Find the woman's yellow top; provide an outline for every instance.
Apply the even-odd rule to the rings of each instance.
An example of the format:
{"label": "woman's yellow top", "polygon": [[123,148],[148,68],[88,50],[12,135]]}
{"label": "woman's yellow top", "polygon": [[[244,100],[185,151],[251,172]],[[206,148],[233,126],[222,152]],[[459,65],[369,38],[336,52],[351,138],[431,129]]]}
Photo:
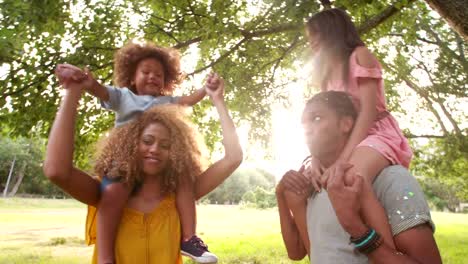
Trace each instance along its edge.
{"label": "woman's yellow top", "polygon": [[[176,207],[174,194],[163,199],[157,207],[150,213],[145,213],[125,207],[118,230],[115,246],[115,257],[116,263],[123,264],[182,264],[182,258],[180,252],[180,247],[181,233],[179,216]],[[95,244],[96,237],[96,208],[88,205],[88,211],[86,223],[86,240],[88,245]],[[97,246],[95,245],[93,255],[92,263],[97,264]]]}

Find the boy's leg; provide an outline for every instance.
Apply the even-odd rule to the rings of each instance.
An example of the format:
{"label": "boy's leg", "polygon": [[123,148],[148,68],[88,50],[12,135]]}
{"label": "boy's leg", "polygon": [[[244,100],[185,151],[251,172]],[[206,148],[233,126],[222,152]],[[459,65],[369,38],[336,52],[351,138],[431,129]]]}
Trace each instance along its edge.
{"label": "boy's leg", "polygon": [[122,214],[131,192],[131,188],[125,184],[120,182],[114,182],[105,177],[104,176],[101,186],[101,197],[97,209],[97,237],[98,259],[98,263],[115,263],[114,246],[118,227]]}
{"label": "boy's leg", "polygon": [[393,237],[386,213],[383,207],[380,203],[372,187],[372,184],[376,176],[386,167],[390,165],[390,162],[381,154],[376,150],[370,147],[357,147],[354,151],[349,161],[349,163],[354,165],[352,169],[353,170],[363,177],[363,191],[361,195],[362,203],[361,214],[366,224],[375,229],[383,238],[385,243],[390,247],[395,248],[394,244]]}
{"label": "boy's leg", "polygon": [[187,256],[199,263],[217,263],[217,257],[209,251],[207,246],[200,238],[196,236],[196,212],[195,195],[192,182],[188,179],[180,181],[176,195],[176,203],[180,219],[182,232],[181,250],[183,255]]}
{"label": "boy's leg", "polygon": [[195,200],[193,186],[189,180],[182,180],[179,184],[176,194],[176,203],[180,219],[182,231],[182,241],[186,241],[196,234],[196,215]]}
{"label": "boy's leg", "polygon": [[302,194],[300,195],[290,191],[285,191],[284,194],[286,202],[288,207],[292,213],[301,238],[303,242],[309,256],[310,256],[310,243],[308,235],[307,226],[306,214],[307,210],[307,200],[308,194]]}

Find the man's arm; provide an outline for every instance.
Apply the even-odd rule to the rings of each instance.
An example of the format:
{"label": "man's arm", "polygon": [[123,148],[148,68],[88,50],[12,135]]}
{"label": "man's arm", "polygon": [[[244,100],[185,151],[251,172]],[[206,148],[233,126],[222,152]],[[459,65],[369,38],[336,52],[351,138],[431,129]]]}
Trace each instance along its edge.
{"label": "man's arm", "polygon": [[433,263],[435,264],[442,263],[441,257],[435,240],[433,235],[433,231],[431,227],[427,224],[421,224],[398,234],[394,238],[395,245],[399,251],[411,257],[419,263]]}
{"label": "man's arm", "polygon": [[[441,264],[442,262],[439,251],[433,236],[431,228],[426,223],[407,230],[394,237],[394,241],[398,251],[389,247],[384,243],[375,250],[371,252],[368,256],[372,263],[377,264],[392,264],[396,263],[407,264]],[[367,231],[367,227],[357,215],[354,219],[349,219],[348,225],[343,225],[344,229],[353,237],[358,237]]]}
{"label": "man's arm", "polygon": [[300,237],[299,232],[289,208],[287,206],[286,200],[284,196],[284,188],[280,182],[276,189],[276,193],[278,209],[280,218],[281,231],[283,239],[289,258],[293,260],[301,260],[307,255],[307,251]]}
{"label": "man's arm", "polygon": [[[425,264],[437,264],[442,263],[439,252],[430,228],[426,224],[422,227],[416,226],[400,233],[394,237],[395,243],[398,251],[383,244],[367,255],[373,263],[380,264],[406,263]],[[361,218],[359,213],[360,207],[360,196],[362,185],[362,178],[356,175],[353,178],[354,180],[351,186],[345,186],[344,181],[344,175],[349,167],[348,165],[340,164],[338,169],[329,178],[327,184],[329,197],[340,223],[347,232],[353,237],[361,237],[368,229]]]}

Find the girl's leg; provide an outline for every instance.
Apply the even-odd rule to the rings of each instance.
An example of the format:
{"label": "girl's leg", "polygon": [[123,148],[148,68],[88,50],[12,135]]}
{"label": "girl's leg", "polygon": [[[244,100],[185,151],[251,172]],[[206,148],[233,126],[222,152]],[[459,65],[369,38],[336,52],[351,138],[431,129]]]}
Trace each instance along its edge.
{"label": "girl's leg", "polygon": [[301,238],[303,242],[309,256],[310,256],[310,243],[308,235],[307,226],[306,214],[307,210],[307,200],[308,194],[297,194],[293,192],[289,191],[285,191],[284,194],[286,202],[288,207],[292,213]]}
{"label": "girl's leg", "polygon": [[373,189],[372,184],[376,176],[386,167],[390,165],[390,162],[381,154],[376,150],[370,147],[357,147],[352,154],[349,163],[354,165],[352,169],[353,170],[363,177],[364,181],[362,195],[361,193],[362,203],[361,214],[366,224],[375,229],[383,238],[385,243],[390,247],[395,248],[390,225],[389,226],[387,215],[383,207],[380,203]]}
{"label": "girl's leg", "polygon": [[119,182],[113,182],[105,177],[101,184],[102,195],[97,208],[97,237],[98,259],[98,263],[115,263],[114,253],[115,241],[120,220],[124,209],[131,193],[131,188],[126,184]]}

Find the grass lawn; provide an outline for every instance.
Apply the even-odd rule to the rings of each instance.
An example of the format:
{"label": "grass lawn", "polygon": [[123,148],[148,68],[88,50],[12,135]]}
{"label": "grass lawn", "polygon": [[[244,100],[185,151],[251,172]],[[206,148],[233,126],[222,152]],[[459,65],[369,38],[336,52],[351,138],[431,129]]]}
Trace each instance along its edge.
{"label": "grass lawn", "polygon": [[[84,224],[86,212],[85,206],[73,200],[54,200],[9,198],[0,200],[0,263],[42,263],[46,264],[59,263],[89,263],[93,249],[84,244]],[[269,263],[273,264],[284,263],[307,263],[307,261],[295,262],[288,260],[283,244],[280,232],[278,215],[276,210],[265,210],[247,209],[234,206],[210,205],[200,205],[198,209],[198,233],[210,247],[210,250],[218,255],[220,264],[243,263]],[[433,212],[433,218],[437,225],[436,238],[445,264],[464,264],[468,258],[468,215]]]}

